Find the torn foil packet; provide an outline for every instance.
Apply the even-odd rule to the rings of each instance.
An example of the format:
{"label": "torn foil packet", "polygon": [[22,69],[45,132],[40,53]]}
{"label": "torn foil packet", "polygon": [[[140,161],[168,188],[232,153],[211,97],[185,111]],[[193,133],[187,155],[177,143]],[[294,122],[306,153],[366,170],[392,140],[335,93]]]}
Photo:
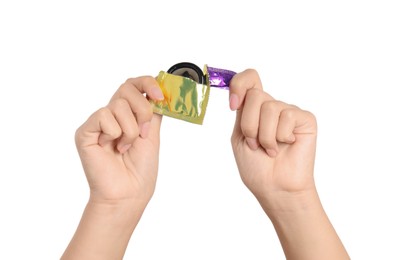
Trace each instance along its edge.
{"label": "torn foil packet", "polygon": [[204,119],[210,93],[210,87],[215,87],[224,89],[228,89],[229,83],[235,73],[231,71],[209,67],[206,64],[203,72],[196,64],[185,62],[172,66],[167,72],[161,71],[156,79],[164,95],[164,100],[160,101],[150,100],[154,113],[168,116],[201,125]]}
{"label": "torn foil packet", "polygon": [[200,84],[189,78],[171,74],[161,71],[156,79],[164,95],[164,100],[160,101],[149,100],[152,104],[154,113],[165,115],[197,124],[202,124],[204,118],[209,97],[210,87],[205,84]]}
{"label": "torn foil packet", "polygon": [[208,84],[212,87],[215,87],[223,89],[229,89],[229,85],[231,80],[236,73],[232,71],[228,70],[215,68],[205,65],[205,72],[207,79]]}

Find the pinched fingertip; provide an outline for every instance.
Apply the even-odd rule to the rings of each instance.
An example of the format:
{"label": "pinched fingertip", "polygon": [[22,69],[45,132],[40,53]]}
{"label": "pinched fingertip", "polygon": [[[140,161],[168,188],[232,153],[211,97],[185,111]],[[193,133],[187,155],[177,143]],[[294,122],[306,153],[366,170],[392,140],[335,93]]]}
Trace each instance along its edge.
{"label": "pinched fingertip", "polygon": [[155,86],[151,88],[150,93],[148,93],[150,97],[151,98],[155,100],[159,100],[160,101],[164,99],[164,96],[162,91],[160,87],[159,86]]}
{"label": "pinched fingertip", "polygon": [[267,152],[268,156],[273,158],[277,156],[278,151],[275,149],[269,148],[271,149],[266,149],[266,154]]}
{"label": "pinched fingertip", "polygon": [[256,150],[259,148],[259,141],[258,143],[257,139],[248,137],[246,137],[246,141],[248,146],[250,149],[255,151]]}
{"label": "pinched fingertip", "polygon": [[118,151],[122,154],[128,151],[129,149],[132,145],[133,144],[126,144],[118,146]]}

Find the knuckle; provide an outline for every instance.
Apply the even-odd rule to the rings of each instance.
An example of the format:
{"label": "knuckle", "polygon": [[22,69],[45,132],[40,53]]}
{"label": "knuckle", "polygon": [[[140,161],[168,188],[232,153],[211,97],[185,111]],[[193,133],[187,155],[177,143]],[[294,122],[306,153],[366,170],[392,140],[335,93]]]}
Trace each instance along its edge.
{"label": "knuckle", "polygon": [[286,119],[291,120],[295,119],[295,112],[298,110],[294,108],[288,108],[290,109],[286,109],[281,112],[281,117],[285,118]]}
{"label": "knuckle", "polygon": [[129,104],[128,101],[122,98],[118,98],[113,101],[111,106],[113,106],[116,111],[126,110],[124,109],[129,108]]}
{"label": "knuckle", "polygon": [[246,94],[247,98],[252,98],[250,99],[254,98],[256,99],[258,98],[262,98],[263,91],[260,89],[254,88],[252,88],[248,90]]}
{"label": "knuckle", "polygon": [[276,143],[275,139],[269,137],[265,134],[260,134],[259,137],[259,142],[262,147],[267,148],[272,148],[274,147]]}
{"label": "knuckle", "polygon": [[124,83],[121,85],[126,84],[130,84],[136,79],[134,78],[130,78],[126,79]]}
{"label": "knuckle", "polygon": [[317,119],[315,115],[311,112],[307,111],[304,111],[307,115],[311,124],[313,125],[316,130],[317,130]]}
{"label": "knuckle", "polygon": [[235,83],[233,84],[236,85],[240,85],[248,81],[248,78],[257,79],[259,79],[259,75],[257,71],[255,69],[249,68],[238,74],[237,74],[238,76],[237,77],[233,77],[231,82]]}
{"label": "knuckle", "polygon": [[151,84],[155,82],[156,81],[154,77],[146,75],[144,76],[142,76],[138,78],[136,78],[140,80],[144,83]]}
{"label": "knuckle", "polygon": [[137,127],[137,124],[133,123],[131,124],[123,125],[125,126],[122,128],[120,133],[119,136],[123,136],[121,137],[129,142],[133,141],[139,134],[139,131]]}
{"label": "knuckle", "polygon": [[137,86],[141,86],[141,88],[145,89],[146,87],[155,85],[157,84],[155,78],[151,76],[140,76],[135,79],[134,85]]}
{"label": "knuckle", "polygon": [[280,142],[288,142],[292,139],[290,139],[291,133],[285,133],[287,132],[281,133],[283,132],[278,132],[277,135],[277,140]]}
{"label": "knuckle", "polygon": [[241,126],[241,130],[243,134],[245,137],[249,137],[256,138],[258,133],[258,128],[256,126],[248,124],[245,124]]}
{"label": "knuckle", "polygon": [[261,111],[264,113],[275,113],[279,112],[281,105],[282,102],[280,101],[272,100],[274,101],[269,101],[265,102],[262,104]]}
{"label": "knuckle", "polygon": [[74,138],[76,146],[80,146],[79,145],[82,141],[82,132],[81,128],[83,127],[80,127],[75,130]]}
{"label": "knuckle", "polygon": [[138,130],[134,127],[129,127],[123,130],[123,135],[126,140],[131,141],[135,139],[138,135]]}
{"label": "knuckle", "polygon": [[292,109],[296,109],[301,110],[301,108],[296,105],[292,104],[288,104],[290,108],[291,106]]}
{"label": "knuckle", "polygon": [[139,106],[137,106],[136,111],[137,117],[139,117],[141,121],[149,121],[152,117],[153,111],[152,113],[152,108],[149,102],[145,101],[147,102],[143,102],[143,104]]}
{"label": "knuckle", "polygon": [[121,84],[121,85],[114,95],[114,98],[119,98],[123,96],[127,93],[129,92],[129,88],[132,86],[130,82],[126,81],[125,83]]}
{"label": "knuckle", "polygon": [[259,74],[258,71],[252,68],[249,68],[244,71],[250,75],[250,76],[254,77],[259,78]]}
{"label": "knuckle", "polygon": [[112,114],[109,108],[107,107],[103,107],[98,110],[97,110],[93,116],[96,116],[97,115],[100,120],[104,118],[106,118],[111,114]]}
{"label": "knuckle", "polygon": [[[98,121],[101,122],[108,122],[110,118],[114,118],[114,116],[110,109],[108,107],[105,107],[101,108],[95,113],[98,117]],[[112,127],[107,129],[107,135],[111,136],[112,138],[116,138],[120,136],[122,133],[122,129],[121,131],[120,127]]]}
{"label": "knuckle", "polygon": [[316,117],[312,112],[308,111],[303,111],[306,113],[310,120],[314,121],[315,123],[317,121]]}

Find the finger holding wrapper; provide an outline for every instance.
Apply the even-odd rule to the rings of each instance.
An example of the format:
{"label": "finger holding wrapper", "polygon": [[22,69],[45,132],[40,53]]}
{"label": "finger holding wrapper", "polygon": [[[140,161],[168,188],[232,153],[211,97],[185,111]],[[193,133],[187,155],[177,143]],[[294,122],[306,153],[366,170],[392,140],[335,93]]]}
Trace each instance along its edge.
{"label": "finger holding wrapper", "polygon": [[203,122],[210,94],[210,87],[214,87],[228,90],[230,81],[236,73],[232,71],[210,67],[205,65],[203,71],[193,63],[184,62],[173,65],[167,72],[161,70],[156,79],[162,91],[165,98],[161,101],[150,100],[154,113],[168,116],[201,125]]}

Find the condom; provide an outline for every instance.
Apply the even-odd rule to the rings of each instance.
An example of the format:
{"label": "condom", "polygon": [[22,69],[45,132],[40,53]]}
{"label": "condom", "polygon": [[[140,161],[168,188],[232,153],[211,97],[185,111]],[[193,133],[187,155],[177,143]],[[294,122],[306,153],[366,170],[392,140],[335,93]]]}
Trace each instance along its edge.
{"label": "condom", "polygon": [[150,100],[154,113],[164,115],[196,124],[203,124],[210,93],[210,88],[212,87],[224,89],[228,89],[229,83],[235,73],[231,71],[205,66],[203,71],[193,63],[184,62],[173,65],[167,72],[161,70],[156,78],[165,98],[161,101]]}

